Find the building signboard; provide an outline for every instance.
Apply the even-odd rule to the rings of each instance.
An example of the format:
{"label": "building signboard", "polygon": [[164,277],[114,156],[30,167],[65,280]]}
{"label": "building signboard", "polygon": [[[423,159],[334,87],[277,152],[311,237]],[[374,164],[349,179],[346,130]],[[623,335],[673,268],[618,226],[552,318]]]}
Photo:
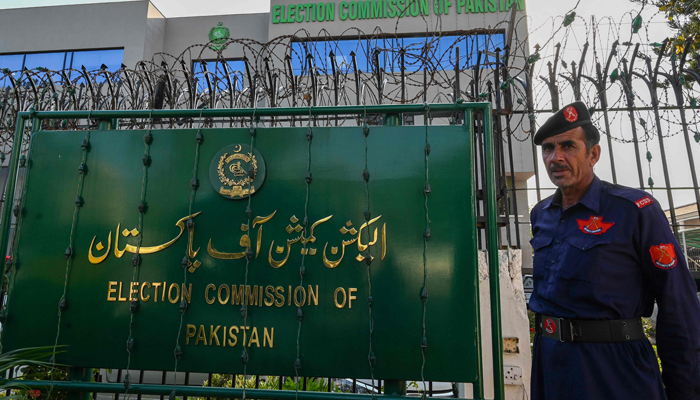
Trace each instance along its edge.
{"label": "building signboard", "polygon": [[[258,128],[252,141],[249,129],[153,130],[37,132],[33,137],[15,247],[15,265],[2,340],[4,350],[38,346],[65,345],[55,362],[75,366],[172,371],[177,343],[178,371],[244,373],[243,348],[247,349],[247,374],[293,375],[318,376],[419,380],[424,361],[424,379],[471,382],[478,376],[478,290],[476,226],[471,132],[464,126],[429,127],[429,169],[426,163],[426,127],[371,127],[366,138],[362,127],[313,128],[311,141],[308,128]],[[429,199],[426,206],[426,170],[429,174]],[[89,136],[89,152],[80,147]]]}
{"label": "building signboard", "polygon": [[392,19],[410,17],[421,17],[449,15],[450,13],[463,14],[506,12],[514,6],[520,11],[524,11],[524,0],[455,0],[454,5],[451,0],[361,0],[357,1],[314,2],[295,4],[282,4],[272,5],[272,24],[289,23],[301,23],[331,21],[335,21],[336,17],[342,21],[350,20],[379,19]]}

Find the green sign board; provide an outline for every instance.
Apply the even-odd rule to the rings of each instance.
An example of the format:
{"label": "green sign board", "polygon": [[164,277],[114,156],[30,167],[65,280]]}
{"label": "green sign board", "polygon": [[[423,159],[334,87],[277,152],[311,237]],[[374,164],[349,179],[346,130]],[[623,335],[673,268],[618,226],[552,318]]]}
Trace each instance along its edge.
{"label": "green sign board", "polygon": [[[369,345],[376,358],[373,376],[378,379],[420,380],[423,345],[425,354],[425,379],[470,382],[477,379],[478,278],[473,164],[469,129],[463,126],[430,126],[429,193],[430,237],[424,259],[426,158],[426,127],[372,127],[366,141],[361,127],[313,128],[313,141],[307,141],[308,128],[258,128],[253,143],[248,129],[159,130],[91,131],[90,148],[83,161],[84,131],[38,132],[32,138],[25,194],[16,242],[15,264],[2,339],[4,350],[45,345],[66,345],[56,362],[76,366],[131,369],[172,370],[177,339],[182,352],[178,371],[243,373],[242,350],[248,348],[247,374],[294,375],[298,350],[301,375],[370,378]],[[76,213],[76,190],[82,175],[82,204]],[[248,303],[245,321],[240,309]],[[65,302],[58,306],[65,290]]]}
{"label": "green sign board", "polygon": [[392,19],[410,17],[424,18],[432,15],[439,16],[454,14],[463,15],[482,13],[508,12],[514,5],[518,11],[524,11],[524,0],[356,0],[348,1],[314,2],[308,3],[273,5],[271,14],[272,24],[291,23],[302,23],[332,21],[360,20],[377,19]]}

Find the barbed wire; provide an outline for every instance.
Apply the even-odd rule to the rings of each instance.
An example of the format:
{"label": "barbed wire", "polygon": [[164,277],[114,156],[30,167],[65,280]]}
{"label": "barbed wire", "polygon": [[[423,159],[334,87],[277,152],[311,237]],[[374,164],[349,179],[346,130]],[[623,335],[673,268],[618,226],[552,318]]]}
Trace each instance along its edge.
{"label": "barbed wire", "polygon": [[[245,68],[233,71],[220,50],[213,59],[209,43],[190,46],[177,55],[160,53],[129,68],[123,65],[117,71],[76,69],[54,71],[39,67],[20,71],[0,70],[0,142],[6,154],[11,149],[17,112],[30,110],[100,110],[282,107],[363,104],[442,103],[463,99],[467,101],[485,101],[498,91],[507,92],[512,103],[503,107],[512,129],[500,133],[522,142],[532,136],[532,115],[556,110],[563,104],[579,99],[593,107],[595,124],[615,142],[632,143],[624,121],[633,113],[636,120],[653,120],[654,112],[660,112],[663,129],[652,124],[638,140],[642,142],[654,139],[660,130],[670,137],[681,132],[680,107],[684,108],[688,125],[695,126],[699,120],[700,72],[687,69],[685,52],[692,51],[692,43],[679,47],[677,43],[650,41],[649,25],[658,23],[659,11],[647,22],[638,22],[636,18],[645,9],[629,11],[618,18],[608,17],[587,19],[575,13],[578,4],[565,15],[552,17],[527,31],[532,19],[514,11],[503,21],[489,28],[445,34],[427,31],[424,37],[407,40],[397,33],[383,32],[378,26],[370,34],[351,27],[336,37],[324,29],[314,35],[306,29],[264,43],[250,39],[228,39],[222,47],[236,46],[244,56],[239,60]],[[77,128],[84,121],[64,120],[44,128],[52,129]],[[142,128],[145,120],[120,121],[120,129]],[[507,73],[508,79],[496,88],[494,77],[497,68]],[[609,122],[619,124],[620,130],[604,125],[601,111],[609,113]],[[167,119],[159,121],[160,125],[173,126],[187,121]],[[534,34],[546,38],[543,45],[528,43]],[[632,91],[635,107],[629,108],[625,91]],[[244,121],[233,118],[226,121],[230,126],[244,126]],[[681,92],[682,104],[677,103],[673,90]],[[658,88],[660,95],[649,92],[652,87]],[[630,71],[623,72],[625,62],[629,64]],[[608,107],[600,103],[604,95]],[[656,105],[651,96],[659,96]]]}

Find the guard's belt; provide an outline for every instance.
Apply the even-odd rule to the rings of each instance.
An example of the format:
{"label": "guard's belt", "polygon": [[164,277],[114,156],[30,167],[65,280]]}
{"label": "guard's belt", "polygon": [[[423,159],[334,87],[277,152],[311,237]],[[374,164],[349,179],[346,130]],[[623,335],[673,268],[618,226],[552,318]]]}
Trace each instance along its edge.
{"label": "guard's belt", "polygon": [[536,314],[536,331],[542,336],[564,342],[594,342],[598,343],[607,342],[625,342],[639,340],[645,338],[643,326],[641,318],[628,319],[624,320],[570,320],[544,315]]}

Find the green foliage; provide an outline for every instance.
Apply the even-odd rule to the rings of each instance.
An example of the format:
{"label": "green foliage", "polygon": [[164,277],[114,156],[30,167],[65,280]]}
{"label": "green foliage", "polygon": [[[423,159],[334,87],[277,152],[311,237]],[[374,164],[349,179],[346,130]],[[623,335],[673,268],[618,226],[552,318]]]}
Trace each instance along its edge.
{"label": "green foliage", "polygon": [[[690,47],[688,50],[688,59],[689,63],[688,68],[695,69],[699,66],[700,58],[700,3],[696,0],[655,0],[650,3],[658,8],[660,12],[664,14],[667,20],[668,24],[674,31],[674,36],[670,38],[668,47],[671,54],[680,54],[685,50],[686,41]],[[647,0],[631,0],[632,2],[640,4],[647,4]]]}
{"label": "green foliage", "polygon": [[[20,377],[15,380],[35,380],[40,379],[67,380],[67,374],[64,368],[57,366],[53,368],[51,364],[42,360],[48,359],[53,353],[53,347],[38,347],[34,348],[21,349],[5,352],[0,355],[0,375],[4,376],[8,370],[18,369]],[[29,387],[8,381],[0,381],[0,391],[12,390],[12,395],[2,397],[7,400],[18,398],[29,398]],[[51,397],[58,400],[66,398],[66,394],[54,391]],[[42,400],[46,399],[46,393],[42,392],[37,399]]]}
{"label": "green foliage", "polygon": [[[229,374],[213,374],[210,386],[208,381],[203,382],[205,386],[228,388],[237,388],[256,389],[256,376],[251,376],[244,380],[244,375],[236,375],[235,387],[233,383],[233,376]],[[306,381],[306,391],[319,392],[328,392],[328,380],[323,378],[300,378],[296,383],[292,377],[286,377],[282,384],[282,390],[304,390],[304,381]],[[258,389],[279,390],[279,376],[259,376]],[[337,384],[333,384],[331,388],[331,392],[341,392],[341,388]],[[204,398],[193,398],[193,400],[204,400]]]}

